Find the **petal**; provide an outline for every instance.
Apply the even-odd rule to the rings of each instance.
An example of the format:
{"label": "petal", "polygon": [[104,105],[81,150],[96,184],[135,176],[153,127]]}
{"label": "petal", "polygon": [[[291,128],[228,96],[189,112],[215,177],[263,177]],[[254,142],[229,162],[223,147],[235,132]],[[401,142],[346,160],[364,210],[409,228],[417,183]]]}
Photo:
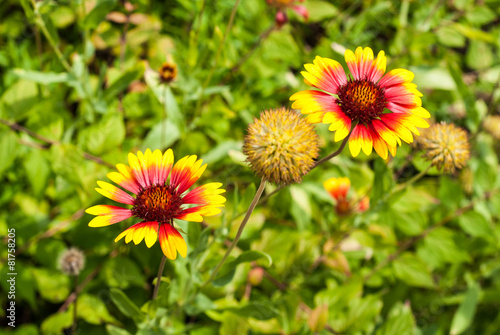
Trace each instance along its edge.
{"label": "petal", "polygon": [[160,181],[160,175],[162,156],[163,156],[160,150],[156,149],[151,155],[150,160],[149,171],[149,175],[150,181],[152,185],[164,184],[164,180],[162,184]]}
{"label": "petal", "polygon": [[378,84],[380,87],[387,88],[395,85],[399,85],[404,83],[408,83],[412,81],[414,77],[414,75],[411,71],[404,69],[395,69],[390,71],[380,80]]}
{"label": "petal", "polygon": [[133,205],[135,200],[134,198],[124,191],[113,185],[102,181],[97,181],[97,184],[102,188],[96,188],[96,191],[100,193],[102,195],[108,198],[118,202],[126,204]]}
{"label": "petal", "polygon": [[107,226],[130,218],[133,214],[131,210],[115,206],[105,205],[99,205],[88,208],[85,212],[92,215],[98,215],[90,221],[88,225],[91,227],[98,227]]}
{"label": "petal", "polygon": [[222,183],[210,183],[198,187],[194,189],[184,196],[182,200],[184,204],[196,204],[200,205],[215,204],[222,204],[226,202],[226,198],[218,194],[224,193],[226,191],[223,189],[219,189],[220,186],[222,186]]}
{"label": "petal", "polygon": [[149,249],[156,241],[158,233],[158,222],[140,222],[128,228],[115,238],[115,243],[124,237],[125,237],[125,242],[128,243],[132,240],[136,246],[138,244],[144,239]]}
{"label": "petal", "polygon": [[187,156],[178,161],[174,166],[172,170],[172,175],[171,179],[170,184],[178,188],[178,192],[181,194],[194,184],[199,178],[206,168],[206,164],[201,166],[203,160],[196,160],[197,156],[193,155],[191,156]]}
{"label": "petal", "polygon": [[222,211],[217,207],[223,207],[222,203],[215,205],[210,205],[198,206],[185,209],[177,216],[174,218],[181,220],[189,221],[194,222],[203,222],[203,216],[211,216],[219,214]]}
{"label": "petal", "polygon": [[305,64],[304,66],[306,70],[300,73],[304,76],[306,82],[311,86],[313,86],[329,93],[336,94],[339,86],[347,83],[347,78],[341,64],[334,60],[317,56],[313,62],[313,64]]}
{"label": "petal", "polygon": [[379,135],[387,144],[394,147],[397,146],[398,139],[397,138],[396,134],[383,122],[379,120],[372,120],[371,125],[373,129],[373,131]]}
{"label": "petal", "polygon": [[308,114],[307,121],[311,123],[321,123],[325,114],[329,111],[341,111],[340,107],[337,103],[337,99],[333,96],[319,91],[309,90],[298,92],[290,96],[290,100],[295,101],[292,105],[292,108],[301,110],[301,114]]}
{"label": "petal", "polygon": [[359,153],[361,148],[366,155],[370,155],[372,151],[373,147],[373,143],[371,135],[368,129],[363,124],[359,124],[354,128],[349,141],[349,148],[353,157],[356,157]]}
{"label": "petal", "polygon": [[369,129],[373,142],[373,147],[378,155],[385,160],[388,156],[388,152],[387,145],[386,141],[383,139],[373,127],[373,125],[371,125]]}
{"label": "petal", "polygon": [[137,158],[140,165],[143,177],[144,183],[145,181],[145,186],[143,187],[147,187],[151,185],[151,183],[149,175],[149,169],[151,153],[151,151],[148,147],[144,154],[140,151],[137,152]]}
{"label": "petal", "polygon": [[373,62],[371,75],[369,79],[374,82],[376,82],[382,77],[386,70],[386,57],[384,51],[380,51],[375,61]]}
{"label": "petal", "polygon": [[131,169],[132,174],[141,187],[146,188],[147,184],[142,171],[142,166],[137,156],[132,153],[129,153],[128,157],[129,165]]}
{"label": "petal", "polygon": [[335,143],[336,142],[344,139],[349,133],[351,129],[351,121],[347,115],[341,111],[337,112],[332,112],[326,113],[323,119],[323,124],[330,124],[329,129],[331,131],[336,131],[334,139]]}
{"label": "petal", "polygon": [[[358,47],[354,53],[350,50],[346,50],[345,55],[345,59],[348,66],[355,80],[369,80],[374,81],[371,79],[379,74],[374,69],[374,55],[372,49],[367,47],[363,49],[362,47]],[[384,65],[385,68],[385,64],[381,64],[383,62],[385,63],[385,57],[383,53],[381,55],[379,52],[379,56],[383,56],[378,61],[380,66]]]}
{"label": "petal", "polygon": [[404,141],[408,143],[413,143],[413,137],[411,133],[408,128],[403,125],[404,117],[405,119],[405,114],[391,113],[386,114],[382,114],[381,119],[396,135]]}
{"label": "petal", "polygon": [[162,186],[165,183],[169,175],[172,168],[174,161],[174,157],[172,149],[168,149],[164,154],[162,158],[159,173],[159,182]]}
{"label": "petal", "polygon": [[159,238],[161,248],[163,252],[166,257],[172,260],[176,259],[177,255],[177,250],[182,257],[186,257],[187,253],[187,245],[185,241],[181,235],[174,227],[169,224],[164,223],[160,225]]}
{"label": "petal", "polygon": [[339,200],[345,199],[350,188],[351,184],[349,178],[345,177],[341,177],[343,178],[330,178],[323,183],[324,188],[329,192],[334,199]]}
{"label": "petal", "polygon": [[119,172],[123,177],[124,180],[126,180],[123,185],[110,178],[110,179],[126,189],[130,191],[135,194],[138,194],[141,188],[139,184],[134,177],[132,173],[132,171],[130,167],[120,163],[116,165],[117,168]]}

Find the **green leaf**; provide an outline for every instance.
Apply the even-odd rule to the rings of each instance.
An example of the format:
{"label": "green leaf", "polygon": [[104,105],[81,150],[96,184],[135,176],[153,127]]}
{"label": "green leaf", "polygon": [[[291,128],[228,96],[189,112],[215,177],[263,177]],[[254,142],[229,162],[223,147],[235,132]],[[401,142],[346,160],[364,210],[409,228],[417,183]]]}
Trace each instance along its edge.
{"label": "green leaf", "polygon": [[11,166],[15,159],[20,145],[18,143],[18,136],[12,131],[8,130],[4,130],[0,132],[0,157],[3,157],[0,161],[0,175]]}
{"label": "green leaf", "polygon": [[480,286],[476,282],[472,281],[469,284],[463,300],[457,310],[453,318],[450,331],[450,335],[457,335],[462,333],[467,330],[472,323],[473,322],[475,313],[479,298],[480,290]]}
{"label": "green leaf", "polygon": [[291,208],[291,213],[294,218],[297,225],[298,232],[305,231],[311,223],[311,205],[309,195],[301,186],[292,185],[290,188],[290,193],[294,202]]}
{"label": "green leaf", "polygon": [[171,146],[174,142],[180,138],[180,132],[177,126],[168,119],[163,121],[156,124],[150,131],[147,135],[141,147],[144,150],[148,148],[154,149],[158,148],[167,147]]}
{"label": "green leaf", "polygon": [[304,3],[306,7],[309,14],[309,22],[318,22],[324,19],[336,16],[339,12],[337,8],[333,5],[326,1],[310,0]]}
{"label": "green leaf", "polygon": [[66,299],[70,292],[70,281],[68,276],[54,270],[41,268],[41,269],[33,269],[33,275],[37,283],[38,291],[41,296],[45,299],[53,303],[60,303]]}
{"label": "green leaf", "polygon": [[461,215],[458,219],[459,224],[462,229],[467,233],[474,237],[482,237],[486,239],[494,238],[493,229],[489,222],[483,215],[476,211],[470,211]]}
{"label": "green leaf", "polygon": [[135,262],[128,258],[122,257],[119,256],[111,259],[106,262],[101,270],[101,274],[104,278],[108,286],[123,289],[125,289],[133,285],[142,286],[144,282],[144,276],[142,272]]}
{"label": "green leaf", "polygon": [[39,195],[44,191],[47,183],[48,178],[50,174],[50,168],[45,156],[42,151],[38,150],[32,150],[27,156],[23,162],[24,168],[29,181],[32,187],[34,194]]}
{"label": "green leaf", "polygon": [[53,314],[47,318],[42,322],[41,329],[43,334],[50,335],[55,334],[53,335],[64,334],[63,330],[70,327],[73,322],[73,318],[72,313],[70,308],[64,312]]}
{"label": "green leaf", "polygon": [[405,253],[393,262],[393,269],[396,276],[399,279],[411,286],[427,288],[435,287],[430,273],[425,263],[418,257],[411,253]]}
{"label": "green leaf", "polygon": [[[78,308],[77,312],[79,317],[83,319],[88,323],[96,325],[106,323],[119,323],[109,312],[105,304],[100,300],[96,297],[88,294],[83,294],[78,297]],[[113,294],[111,291],[111,298],[113,298]]]}
{"label": "green leaf", "polygon": [[431,231],[424,239],[423,245],[419,246],[417,253],[422,260],[432,268],[437,268],[443,266],[447,263],[456,264],[470,261],[470,257],[466,251],[464,251],[463,246],[459,245],[455,242],[455,232],[445,227],[440,227]]}
{"label": "green leaf", "polygon": [[83,21],[83,25],[84,29],[88,30],[90,29],[94,29],[98,26],[100,22],[104,20],[107,14],[112,11],[116,4],[116,0],[102,0],[97,2],[96,6],[87,14]]}
{"label": "green leaf", "polygon": [[120,312],[126,316],[140,319],[144,317],[144,315],[141,311],[127,296],[124,292],[116,288],[110,288],[110,295],[111,299],[116,306],[120,311]]}
{"label": "green leaf", "polygon": [[489,8],[488,7],[483,5],[484,6],[475,6],[470,10],[465,11],[465,16],[468,21],[473,24],[478,25],[482,25],[486,24],[490,22],[496,18],[496,14]]}
{"label": "green leaf", "polygon": [[0,115],[14,121],[19,120],[26,116],[36,104],[38,101],[38,89],[35,82],[22,79],[10,85],[10,87],[5,91],[1,97],[0,102],[2,102],[5,108],[5,114],[1,107],[0,109]]}
{"label": "green leaf", "polygon": [[131,335],[129,332],[124,329],[118,327],[110,324],[107,324],[106,326],[106,330],[109,335]]}
{"label": "green leaf", "polygon": [[110,113],[103,116],[103,118],[99,122],[88,127],[80,132],[78,139],[79,144],[81,145],[83,149],[95,155],[102,155],[102,154],[112,150],[121,145],[125,137],[125,128],[122,114],[116,113]]}
{"label": "green leaf", "polygon": [[240,255],[234,260],[224,265],[219,272],[217,278],[211,283],[215,286],[224,286],[231,281],[234,275],[237,265],[242,263],[246,263],[256,261],[262,259],[268,262],[264,266],[268,267],[272,265],[272,260],[270,256],[266,253],[261,251],[254,250],[250,250],[244,252]]}
{"label": "green leaf", "polygon": [[469,67],[473,69],[486,69],[490,67],[493,63],[493,53],[489,45],[485,42],[476,40],[472,40],[469,45],[466,56],[466,62]]}
{"label": "green leaf", "polygon": [[68,81],[70,77],[68,73],[41,72],[37,71],[26,70],[17,68],[12,71],[18,78],[33,81],[37,83],[45,85],[57,83],[64,83]]}
{"label": "green leaf", "polygon": [[211,150],[202,157],[205,163],[212,164],[223,159],[223,158],[228,157],[229,150],[237,150],[241,149],[241,143],[237,141],[231,140],[227,140],[217,145]]}
{"label": "green leaf", "polygon": [[247,318],[253,318],[259,320],[268,320],[273,318],[278,315],[278,311],[273,307],[269,304],[265,304],[254,302],[256,303],[251,303],[242,307],[233,307],[224,309],[225,311],[229,311],[239,316]]}
{"label": "green leaf", "polygon": [[66,248],[65,243],[59,240],[51,239],[47,239],[41,241],[37,243],[36,248],[36,258],[40,263],[49,268],[56,270],[58,267],[58,260],[62,253]]}
{"label": "green leaf", "polygon": [[374,334],[379,335],[407,334],[415,334],[415,321],[409,305],[398,303],[392,308],[388,318],[381,328]]}
{"label": "green leaf", "polygon": [[446,46],[451,47],[463,47],[465,44],[466,40],[464,36],[451,27],[449,26],[443,26],[438,29],[436,33],[438,39],[440,43]]}

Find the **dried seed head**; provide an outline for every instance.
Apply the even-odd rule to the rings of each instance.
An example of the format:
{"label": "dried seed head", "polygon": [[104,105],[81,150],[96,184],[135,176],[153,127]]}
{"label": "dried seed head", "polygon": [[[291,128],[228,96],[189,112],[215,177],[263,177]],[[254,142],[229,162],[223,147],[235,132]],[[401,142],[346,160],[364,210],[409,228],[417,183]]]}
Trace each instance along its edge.
{"label": "dried seed head", "polygon": [[256,119],[248,128],[244,143],[243,150],[252,169],[257,175],[267,181],[280,185],[287,185],[296,182],[301,182],[302,178],[313,166],[319,152],[318,137],[312,125],[307,122],[297,113],[286,108],[279,108],[272,110],[267,110],[261,113],[260,119]]}
{"label": "dried seed head", "polygon": [[61,255],[59,259],[59,267],[62,272],[74,276],[78,275],[83,268],[85,263],[85,257],[82,251],[76,248],[71,248],[64,251]]}
{"label": "dried seed head", "polygon": [[457,127],[453,124],[441,123],[433,125],[423,132],[422,136],[418,137],[421,148],[425,151],[424,157],[440,170],[442,170],[446,173],[453,173],[457,167],[459,169],[465,166],[470,156],[467,134],[462,128]]}

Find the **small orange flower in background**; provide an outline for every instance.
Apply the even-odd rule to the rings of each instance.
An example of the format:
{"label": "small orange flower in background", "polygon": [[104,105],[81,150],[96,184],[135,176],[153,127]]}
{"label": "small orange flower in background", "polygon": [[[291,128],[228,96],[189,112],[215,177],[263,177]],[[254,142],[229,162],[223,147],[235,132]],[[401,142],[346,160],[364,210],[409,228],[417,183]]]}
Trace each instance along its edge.
{"label": "small orange flower in background", "polygon": [[324,188],[329,192],[332,197],[336,202],[335,210],[338,215],[346,215],[351,213],[356,212],[360,213],[366,211],[369,207],[369,200],[366,196],[362,198],[357,202],[353,202],[348,196],[351,184],[349,178],[345,177],[339,178],[331,178],[327,180],[323,183]]}
{"label": "small orange flower in background", "polygon": [[298,92],[291,96],[290,100],[295,101],[291,108],[300,109],[303,114],[308,114],[307,120],[312,123],[319,123],[330,124],[329,131],[335,131],[334,141],[343,140],[352,131],[349,141],[349,148],[353,157],[357,156],[361,150],[367,155],[371,154],[373,148],[382,158],[386,159],[389,151],[395,157],[397,145],[401,145],[401,140],[410,143],[414,140],[412,134],[420,135],[416,127],[425,128],[429,127],[428,123],[422,118],[430,118],[429,112],[422,107],[421,94],[412,81],[414,77],[413,73],[404,69],[394,69],[384,75],[386,68],[386,57],[382,50],[375,59],[372,49],[358,47],[354,53],[350,50],[346,50],[345,59],[352,76],[347,76],[341,64],[334,60],[317,56],[312,64],[305,64],[306,71],[301,72],[307,84],[321,90],[309,90]]}
{"label": "small orange flower in background", "polygon": [[168,61],[163,63],[160,67],[158,71],[160,80],[160,82],[165,83],[169,83],[173,81],[177,78],[177,72],[178,74],[177,66],[176,64],[170,61]]}
{"label": "small orange flower in background", "polygon": [[124,237],[126,244],[133,240],[136,245],[144,239],[148,248],[154,245],[157,239],[165,256],[172,260],[176,258],[178,252],[181,256],[186,257],[187,247],[185,240],[174,226],[174,219],[198,222],[203,221],[203,216],[212,216],[218,214],[226,199],[220,194],[225,192],[221,183],[209,183],[188,191],[191,186],[199,179],[206,167],[195,155],[183,157],[174,166],[174,155],[170,148],[163,155],[160,150],[152,151],[148,148],[144,154],[140,151],[136,155],[129,153],[129,166],[122,164],[117,164],[118,172],[107,173],[108,178],[124,189],[134,194],[135,198],[120,188],[102,181],[97,182],[100,188],[95,189],[102,195],[115,201],[132,206],[131,209],[107,205],[99,205],[88,208],[85,213],[97,216],[89,222],[89,227],[104,227],[125,220],[133,216],[142,219],[140,223],[135,224],[124,231],[116,238],[115,242]]}
{"label": "small orange flower in background", "polygon": [[300,15],[306,20],[308,20],[309,16],[307,9],[304,6],[296,4],[304,2],[304,0],[266,0],[269,5],[278,9],[275,19],[276,25],[279,27],[281,27],[288,22],[288,18],[286,12],[287,9],[291,9],[299,15]]}

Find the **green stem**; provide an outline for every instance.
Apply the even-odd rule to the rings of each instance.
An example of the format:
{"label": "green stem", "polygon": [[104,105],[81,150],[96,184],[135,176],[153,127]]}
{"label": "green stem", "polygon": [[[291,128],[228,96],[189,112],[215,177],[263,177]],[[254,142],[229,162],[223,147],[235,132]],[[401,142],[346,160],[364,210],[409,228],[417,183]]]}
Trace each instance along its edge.
{"label": "green stem", "polygon": [[159,268],[157,276],[157,280],[155,286],[153,295],[152,299],[154,300],[157,297],[161,281],[161,279],[165,264],[166,260],[166,256],[164,255],[163,255]]}
{"label": "green stem", "polygon": [[74,275],[74,288],[75,298],[73,304],[73,322],[71,330],[71,334],[75,334],[77,329],[77,309],[78,289],[78,275]]}
{"label": "green stem", "polygon": [[236,246],[242,234],[243,230],[249,219],[261,196],[264,190],[266,183],[265,179],[262,179],[259,187],[250,205],[234,239],[230,246],[228,248],[225,254],[212,273],[210,277],[201,287],[204,287],[214,280],[216,276],[220,269],[227,259],[232,251]]}

